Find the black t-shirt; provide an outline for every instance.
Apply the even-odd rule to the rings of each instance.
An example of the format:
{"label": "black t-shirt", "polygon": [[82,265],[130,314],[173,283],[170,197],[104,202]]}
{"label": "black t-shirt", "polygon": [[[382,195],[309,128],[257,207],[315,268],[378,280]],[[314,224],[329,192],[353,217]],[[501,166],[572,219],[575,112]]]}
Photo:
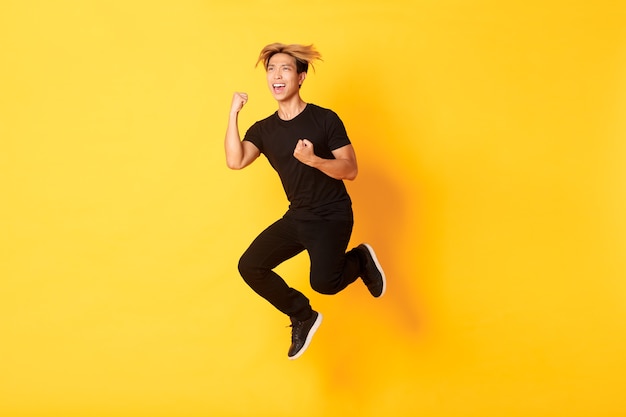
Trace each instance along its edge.
{"label": "black t-shirt", "polygon": [[290,204],[288,214],[303,220],[327,219],[352,220],[351,201],[343,181],[334,179],[315,168],[310,167],[297,160],[293,155],[294,150],[299,139],[307,139],[313,143],[314,151],[317,156],[327,159],[334,159],[332,151],[350,144],[344,125],[335,112],[312,104],[307,104],[304,110],[292,120],[287,121],[280,119],[277,112],[251,126],[246,133],[244,139],[253,143],[268,160],[273,168],[277,171]]}

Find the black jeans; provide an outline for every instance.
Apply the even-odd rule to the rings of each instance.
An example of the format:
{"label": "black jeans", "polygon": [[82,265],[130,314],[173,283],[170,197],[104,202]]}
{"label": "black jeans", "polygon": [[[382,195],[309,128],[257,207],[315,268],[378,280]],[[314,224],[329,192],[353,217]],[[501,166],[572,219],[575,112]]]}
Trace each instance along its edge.
{"label": "black jeans", "polygon": [[245,282],[258,294],[264,298],[280,311],[299,320],[305,320],[311,315],[312,311],[308,298],[298,291],[290,287],[273,269],[284,261],[293,257],[305,250],[308,252],[310,261],[310,285],[316,291],[323,294],[335,294],[342,290],[357,279],[360,273],[360,261],[354,249],[346,253],[353,226],[353,220],[339,221],[318,220],[312,221],[302,221],[286,216],[272,224],[258,236],[240,258],[239,271]]}

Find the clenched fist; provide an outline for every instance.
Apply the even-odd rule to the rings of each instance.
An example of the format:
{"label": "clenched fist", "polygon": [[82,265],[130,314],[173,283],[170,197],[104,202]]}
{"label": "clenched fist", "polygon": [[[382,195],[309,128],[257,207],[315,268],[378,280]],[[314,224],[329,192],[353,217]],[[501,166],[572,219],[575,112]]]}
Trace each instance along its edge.
{"label": "clenched fist", "polygon": [[231,114],[237,114],[243,107],[247,102],[248,100],[248,95],[245,93],[239,92],[235,92],[233,95],[231,106]]}
{"label": "clenched fist", "polygon": [[313,143],[306,139],[300,139],[297,143],[293,154],[296,159],[303,163],[307,165],[311,165],[315,158],[314,149]]}

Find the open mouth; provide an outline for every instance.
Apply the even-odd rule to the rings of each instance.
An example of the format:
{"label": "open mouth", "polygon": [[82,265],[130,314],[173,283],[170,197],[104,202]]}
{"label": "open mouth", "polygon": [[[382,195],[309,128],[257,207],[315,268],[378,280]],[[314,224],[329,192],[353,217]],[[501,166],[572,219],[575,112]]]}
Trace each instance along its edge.
{"label": "open mouth", "polygon": [[272,86],[274,92],[279,93],[283,91],[285,89],[286,85],[287,84],[281,83],[273,83]]}

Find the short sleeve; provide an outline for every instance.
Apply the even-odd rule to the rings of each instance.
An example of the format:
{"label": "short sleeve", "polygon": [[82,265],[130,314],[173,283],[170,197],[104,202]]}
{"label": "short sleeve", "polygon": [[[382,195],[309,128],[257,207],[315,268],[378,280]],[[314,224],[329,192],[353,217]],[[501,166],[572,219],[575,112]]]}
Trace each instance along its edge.
{"label": "short sleeve", "polygon": [[261,135],[259,122],[256,122],[249,128],[244,136],[243,140],[248,141],[255,145],[259,149],[262,154],[263,152],[262,137]]}
{"label": "short sleeve", "polygon": [[328,144],[328,148],[332,151],[338,149],[351,143],[350,139],[349,139],[344,125],[342,121],[339,117],[335,112],[329,110],[326,118],[327,120]]}

